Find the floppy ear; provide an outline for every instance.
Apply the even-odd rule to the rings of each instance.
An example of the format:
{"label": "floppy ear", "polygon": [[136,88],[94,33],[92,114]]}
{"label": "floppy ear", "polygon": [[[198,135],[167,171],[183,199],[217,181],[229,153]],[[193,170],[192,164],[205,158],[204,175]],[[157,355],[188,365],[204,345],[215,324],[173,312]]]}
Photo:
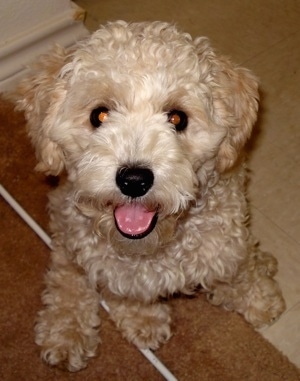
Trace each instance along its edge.
{"label": "floppy ear", "polygon": [[29,75],[22,81],[17,89],[17,104],[16,109],[24,111],[27,122],[28,133],[35,148],[38,161],[36,170],[45,172],[47,174],[58,175],[64,167],[64,158],[62,150],[57,143],[51,137],[51,129],[59,108],[65,97],[64,83],[59,77],[59,73],[61,69],[66,63],[67,55],[63,48],[57,46],[48,54],[42,55],[36,63],[32,67]]}
{"label": "floppy ear", "polygon": [[215,124],[226,129],[226,135],[220,146],[217,158],[217,168],[221,173],[233,167],[239,156],[247,140],[250,136],[252,129],[257,117],[259,93],[258,92],[258,82],[254,75],[246,69],[238,67],[231,63],[227,58],[217,56],[210,47],[207,39],[198,39],[198,50],[200,59],[203,60],[208,68],[209,86],[211,90],[212,118]]}

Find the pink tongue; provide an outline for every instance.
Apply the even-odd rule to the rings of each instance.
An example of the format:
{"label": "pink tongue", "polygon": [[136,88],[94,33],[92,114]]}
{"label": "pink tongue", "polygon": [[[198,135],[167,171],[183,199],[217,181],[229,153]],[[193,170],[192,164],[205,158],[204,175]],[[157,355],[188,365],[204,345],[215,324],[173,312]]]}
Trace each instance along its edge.
{"label": "pink tongue", "polygon": [[138,204],[127,204],[119,206],[115,209],[115,219],[117,224],[120,231],[126,234],[133,235],[137,235],[142,234],[148,230],[155,215],[155,212],[149,211],[142,205],[137,203]]}

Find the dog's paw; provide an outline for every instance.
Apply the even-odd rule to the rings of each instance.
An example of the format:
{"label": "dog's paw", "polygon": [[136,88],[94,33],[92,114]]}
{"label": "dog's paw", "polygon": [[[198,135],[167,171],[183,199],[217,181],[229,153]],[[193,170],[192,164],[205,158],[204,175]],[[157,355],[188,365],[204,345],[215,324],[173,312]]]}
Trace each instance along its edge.
{"label": "dog's paw", "polygon": [[147,317],[142,317],[138,319],[123,322],[125,323],[122,327],[123,334],[127,339],[129,341],[135,344],[139,348],[144,349],[149,348],[153,350],[158,349],[160,345],[168,341],[171,336],[171,331],[169,321],[156,317],[151,316]]}
{"label": "dog's paw", "polygon": [[41,356],[45,362],[52,366],[56,366],[60,368],[67,369],[72,372],[78,371],[86,367],[88,359],[95,356],[99,340],[97,329],[89,326],[85,326],[73,317],[65,315],[64,318],[57,316],[46,311],[42,311],[39,316],[38,321],[35,327],[35,331],[36,335],[35,340],[38,345],[41,346]]}
{"label": "dog's paw", "polygon": [[227,310],[237,312],[244,316],[246,320],[256,328],[260,328],[274,323],[285,310],[285,303],[280,288],[275,280],[266,276],[261,277],[257,276],[254,281],[246,283],[240,283],[231,285],[222,284],[207,294],[207,298],[210,303],[214,305],[220,305]]}
{"label": "dog's paw", "polygon": [[169,307],[161,304],[152,304],[154,305],[124,306],[119,306],[122,308],[117,308],[114,310],[113,317],[118,327],[126,339],[136,345],[138,348],[143,349],[149,348],[153,350],[158,349],[160,345],[168,341],[171,336],[171,327],[170,329],[171,320],[169,312]]}
{"label": "dog's paw", "polygon": [[52,366],[56,366],[60,368],[67,369],[72,372],[78,371],[86,367],[88,358],[95,356],[98,343],[97,339],[92,340],[72,331],[60,333],[56,340],[50,337],[46,338],[44,337],[41,341],[37,336],[36,341],[37,344],[42,346],[41,356],[45,362]]}
{"label": "dog's paw", "polygon": [[276,281],[272,279],[268,278],[260,278],[257,282],[249,291],[246,302],[247,306],[244,312],[245,319],[249,322],[256,328],[262,328],[265,326],[272,324],[277,321],[280,316],[285,310],[285,302],[279,287]]}

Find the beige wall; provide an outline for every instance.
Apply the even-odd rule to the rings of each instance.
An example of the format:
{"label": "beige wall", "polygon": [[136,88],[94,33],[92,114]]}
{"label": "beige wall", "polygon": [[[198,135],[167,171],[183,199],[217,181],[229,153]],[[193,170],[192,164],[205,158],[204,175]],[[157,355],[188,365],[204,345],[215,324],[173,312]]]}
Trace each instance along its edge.
{"label": "beige wall", "polygon": [[49,49],[54,43],[58,43],[64,46],[69,46],[88,33],[83,24],[84,12],[70,0],[0,0],[0,92],[8,90],[21,76],[26,67],[37,55],[42,53]]}

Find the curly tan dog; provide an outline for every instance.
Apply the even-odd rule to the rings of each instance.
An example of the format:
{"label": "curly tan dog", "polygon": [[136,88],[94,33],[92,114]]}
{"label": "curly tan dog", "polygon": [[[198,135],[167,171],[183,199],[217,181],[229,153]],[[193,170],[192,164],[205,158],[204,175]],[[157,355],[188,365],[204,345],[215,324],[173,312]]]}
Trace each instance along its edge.
{"label": "curly tan dog", "polygon": [[190,35],[178,32],[174,26],[162,22],[129,24],[120,21],[106,24],[68,53],[58,47],[48,55],[42,57],[20,87],[21,98],[18,102],[18,108],[25,111],[30,136],[35,147],[38,160],[37,170],[56,176],[65,169],[69,179],[50,195],[50,212],[53,243],[52,262],[46,277],[46,289],[42,298],[45,308],[39,313],[36,326],[36,343],[42,347],[42,356],[48,364],[66,366],[71,372],[85,367],[88,358],[94,356],[99,342],[99,299],[104,298],[109,306],[112,318],[127,339],[141,348],[149,347],[155,349],[170,338],[170,312],[166,298],[177,292],[191,294],[200,284],[212,303],[236,311],[256,327],[273,322],[284,311],[284,302],[278,286],[273,277],[278,268],[273,256],[261,252],[250,235],[247,225],[247,206],[244,186],[246,174],[242,151],[256,118],[258,103],[257,80],[248,70],[235,66],[227,59],[216,54],[205,37],[192,39]]}

